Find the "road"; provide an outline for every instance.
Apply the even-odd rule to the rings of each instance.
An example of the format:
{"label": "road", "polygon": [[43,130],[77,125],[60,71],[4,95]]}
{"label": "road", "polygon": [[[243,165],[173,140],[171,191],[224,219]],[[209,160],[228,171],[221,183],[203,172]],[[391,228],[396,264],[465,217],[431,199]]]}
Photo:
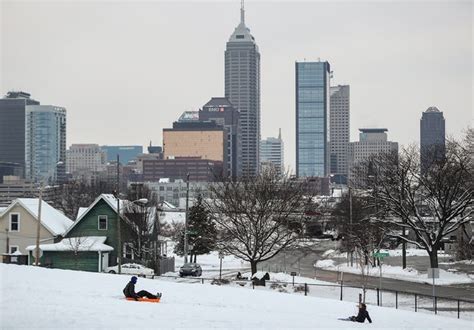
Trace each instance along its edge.
{"label": "road", "polygon": [[[326,259],[321,255],[329,249],[334,248],[334,242],[322,240],[316,244],[303,250],[295,250],[287,251],[266,262],[259,264],[259,269],[274,271],[281,271],[286,270],[286,272],[296,271],[301,276],[314,278],[315,277],[320,280],[331,282],[340,282],[340,273],[313,267],[317,260]],[[403,291],[426,295],[432,295],[432,286],[428,284],[412,282],[387,278],[382,278],[382,288],[397,291]],[[443,297],[458,299],[466,299],[474,301],[474,283],[445,286],[436,286],[436,295]],[[428,264],[428,257],[407,257],[407,266],[426,271]],[[361,276],[357,274],[344,273],[344,283],[348,285],[360,286],[362,282]],[[401,257],[384,258],[384,263],[395,265],[401,265]],[[379,277],[369,277],[368,282],[368,286],[375,287],[379,287]],[[344,262],[345,258],[331,258],[338,262]],[[444,266],[444,268],[449,268],[449,266]]]}

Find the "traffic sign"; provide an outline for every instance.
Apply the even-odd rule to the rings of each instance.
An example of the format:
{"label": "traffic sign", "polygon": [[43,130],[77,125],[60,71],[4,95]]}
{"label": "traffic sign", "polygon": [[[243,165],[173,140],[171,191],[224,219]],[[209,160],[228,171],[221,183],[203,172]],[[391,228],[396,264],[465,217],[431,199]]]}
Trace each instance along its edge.
{"label": "traffic sign", "polygon": [[439,268],[428,268],[427,275],[428,273],[428,278],[433,278],[433,279],[441,277],[439,275]]}
{"label": "traffic sign", "polygon": [[390,256],[389,255],[389,253],[385,252],[375,252],[377,253],[373,253],[373,257],[381,258],[386,257]]}

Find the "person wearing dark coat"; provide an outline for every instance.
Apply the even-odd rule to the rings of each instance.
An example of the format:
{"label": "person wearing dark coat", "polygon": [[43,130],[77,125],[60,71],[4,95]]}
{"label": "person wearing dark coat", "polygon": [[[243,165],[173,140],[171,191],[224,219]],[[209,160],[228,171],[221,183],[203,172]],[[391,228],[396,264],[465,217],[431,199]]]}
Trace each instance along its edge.
{"label": "person wearing dark coat", "polygon": [[370,323],[372,323],[372,321],[367,310],[366,304],[362,303],[359,306],[358,316],[352,316],[351,315],[350,320],[356,322],[364,323],[366,318],[369,322]]}
{"label": "person wearing dark coat", "polygon": [[142,298],[145,297],[149,299],[156,299],[160,297],[161,297],[161,292],[156,295],[154,295],[145,290],[142,290],[137,293],[135,293],[135,285],[137,282],[137,277],[133,275],[130,281],[123,290],[123,292],[126,298],[132,298],[136,300],[138,300],[138,298]]}

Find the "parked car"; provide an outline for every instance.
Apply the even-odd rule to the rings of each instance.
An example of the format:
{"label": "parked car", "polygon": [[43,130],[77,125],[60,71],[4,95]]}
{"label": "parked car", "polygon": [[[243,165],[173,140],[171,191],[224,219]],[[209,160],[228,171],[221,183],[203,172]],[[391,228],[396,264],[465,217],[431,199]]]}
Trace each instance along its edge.
{"label": "parked car", "polygon": [[185,263],[180,269],[179,274],[181,277],[186,276],[201,276],[202,274],[202,269],[200,265],[196,263]]}
{"label": "parked car", "polygon": [[[154,270],[146,267],[142,265],[133,263],[128,263],[126,264],[122,264],[121,269],[121,273],[123,274],[144,275],[154,275]],[[109,273],[114,274],[118,273],[118,265],[117,266],[107,267],[104,271]]]}

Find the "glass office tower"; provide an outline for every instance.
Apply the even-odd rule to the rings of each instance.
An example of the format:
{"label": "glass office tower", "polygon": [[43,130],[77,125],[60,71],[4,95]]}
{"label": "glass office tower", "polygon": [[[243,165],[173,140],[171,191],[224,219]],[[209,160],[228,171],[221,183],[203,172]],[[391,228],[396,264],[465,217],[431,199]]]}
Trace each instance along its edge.
{"label": "glass office tower", "polygon": [[328,120],[329,106],[330,66],[328,62],[322,62],[296,62],[295,68],[296,70],[296,175],[299,177],[323,177],[329,175],[329,124]]}
{"label": "glass office tower", "polygon": [[59,107],[47,105],[27,105],[26,110],[25,143],[25,170],[26,178],[35,182],[41,182],[50,184],[58,182],[63,182],[65,176],[66,148],[66,109]]}

